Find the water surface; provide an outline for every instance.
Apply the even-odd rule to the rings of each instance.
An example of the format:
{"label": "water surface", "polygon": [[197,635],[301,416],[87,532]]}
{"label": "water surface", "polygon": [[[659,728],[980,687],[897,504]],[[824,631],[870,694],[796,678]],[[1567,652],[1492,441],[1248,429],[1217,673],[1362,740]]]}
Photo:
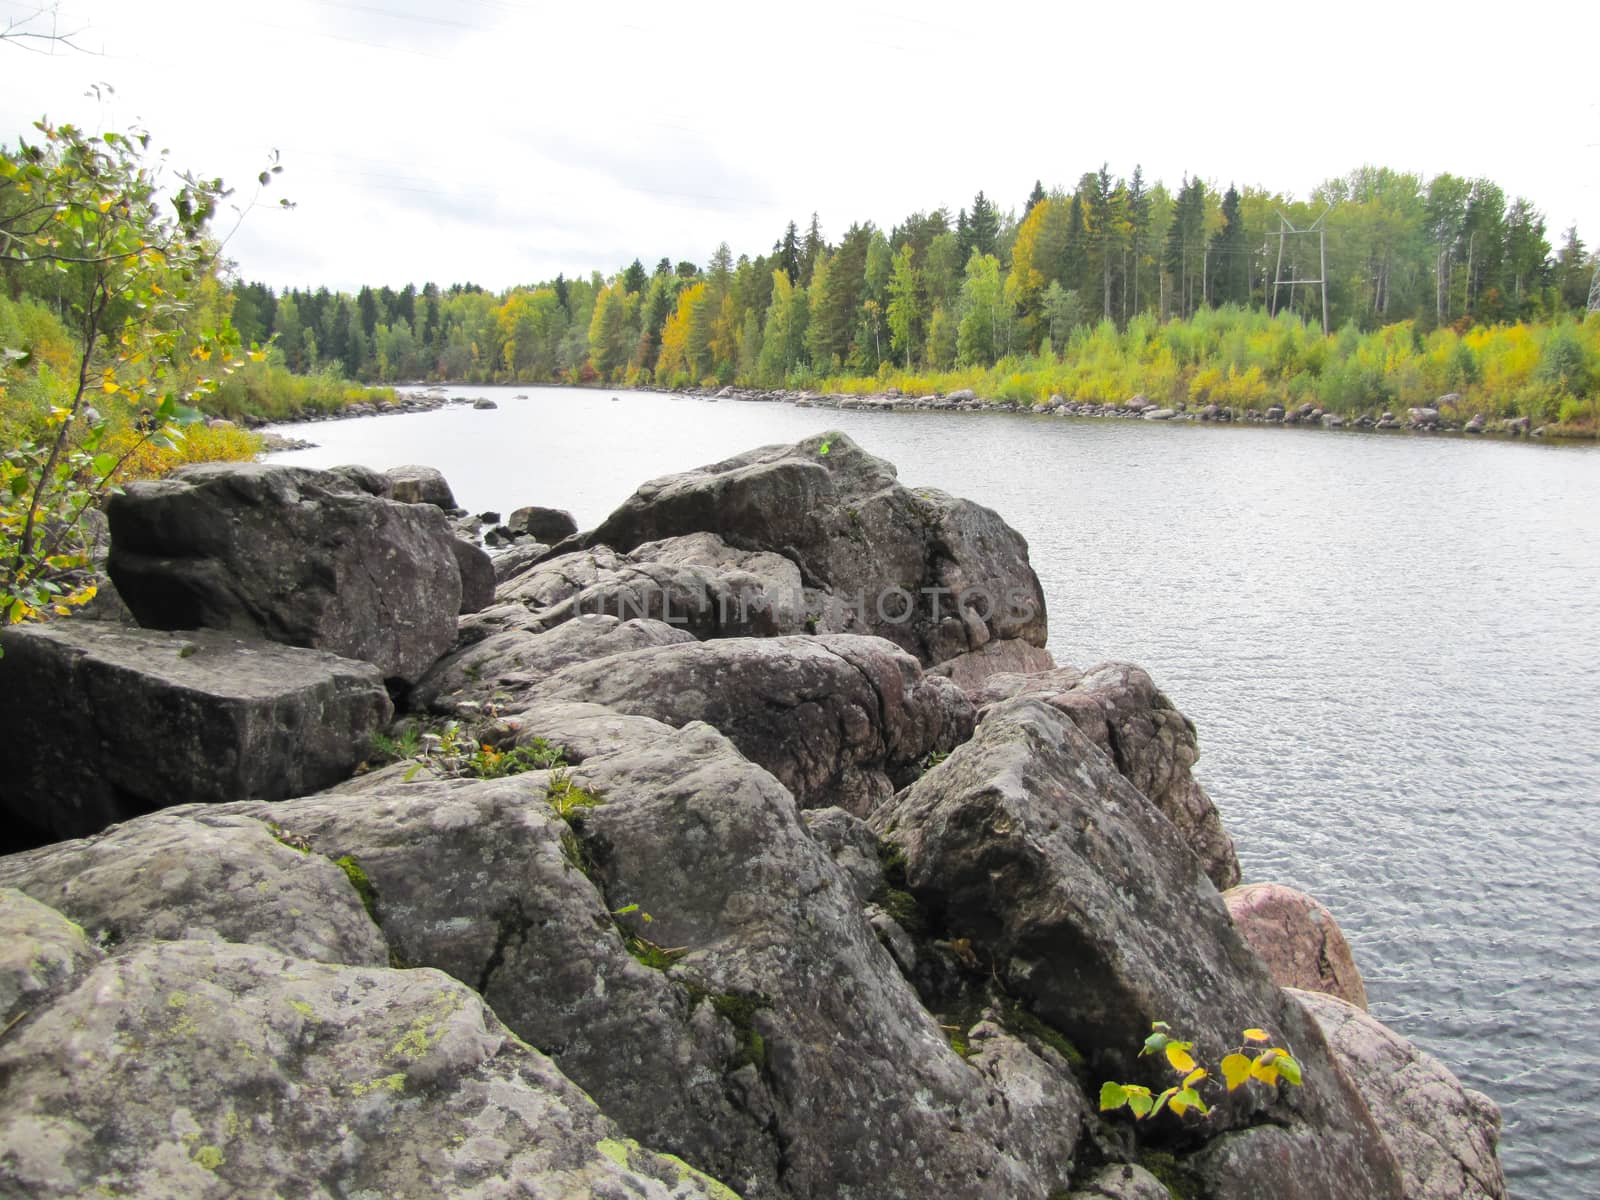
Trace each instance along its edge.
{"label": "water surface", "polygon": [[1515,1196],[1600,1194],[1600,1127],[1588,1104],[1600,1057],[1590,1024],[1600,983],[1600,860],[1592,831],[1600,813],[1600,449],[1445,438],[972,414],[842,412],[620,392],[472,387],[459,395],[491,395],[500,406],[284,427],[320,447],[275,457],[312,465],[429,463],[443,470],[464,508],[505,512],[529,502],[567,509],[590,528],[648,478],[836,427],[898,466],[902,479],[991,505],[1026,536],[1048,600],[1052,651],[1061,663],[1139,662],[1198,724],[1203,756],[1197,770],[1236,841],[1247,880],[1279,879],[1316,895],[1333,909],[1354,946],[1375,1013],[1501,1103],[1507,1121],[1501,1153]]}

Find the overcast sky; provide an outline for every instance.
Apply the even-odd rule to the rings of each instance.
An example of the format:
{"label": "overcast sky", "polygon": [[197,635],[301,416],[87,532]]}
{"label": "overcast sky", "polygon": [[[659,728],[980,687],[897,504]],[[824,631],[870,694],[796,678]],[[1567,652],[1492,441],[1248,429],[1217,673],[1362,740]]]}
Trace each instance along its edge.
{"label": "overcast sky", "polygon": [[[275,147],[286,169],[270,197],[290,196],[295,211],[253,210],[228,246],[242,276],[282,286],[476,282],[492,288],[672,257],[704,263],[720,240],[749,255],[767,251],[786,223],[817,212],[830,239],[856,219],[889,227],[913,210],[965,206],[979,187],[1004,208],[1019,208],[1035,179],[1067,186],[1102,162],[1176,185],[1182,175],[1306,194],[1325,178],[1369,162],[1417,172],[1486,175],[1546,213],[1552,244],[1574,221],[1591,246],[1600,235],[1600,7],[1580,0],[1489,7],[1352,0],[1342,4],[1019,4],[1004,0],[814,0],[803,4],[640,2],[550,4],[512,0],[61,0],[56,23],[94,53],[34,54],[0,43],[0,139],[12,140],[41,115],[97,129],[143,123],[178,164],[245,184]],[[0,0],[0,25],[38,9],[30,0]],[[96,81],[116,88],[109,103],[84,97]]]}

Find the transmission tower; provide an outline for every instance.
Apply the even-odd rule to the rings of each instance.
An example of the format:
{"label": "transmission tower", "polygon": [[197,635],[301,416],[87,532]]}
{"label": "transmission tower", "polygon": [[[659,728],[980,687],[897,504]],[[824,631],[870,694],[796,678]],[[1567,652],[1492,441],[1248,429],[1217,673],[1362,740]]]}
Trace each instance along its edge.
{"label": "transmission tower", "polygon": [[[1294,289],[1297,284],[1321,285],[1322,324],[1325,337],[1329,334],[1329,322],[1327,296],[1326,218],[1331,210],[1331,204],[1313,223],[1304,229],[1298,229],[1280,212],[1279,246],[1276,273],[1269,308],[1273,315],[1277,313],[1280,289],[1287,285],[1289,289],[1288,303],[1292,310],[1294,299]],[[1283,260],[1288,237],[1305,237],[1313,235],[1318,238],[1320,271],[1317,278],[1299,278],[1296,260],[1290,259],[1291,278],[1283,278]]]}
{"label": "transmission tower", "polygon": [[1596,270],[1592,280],[1587,303],[1587,311],[1591,313],[1600,312],[1600,261],[1597,261]]}

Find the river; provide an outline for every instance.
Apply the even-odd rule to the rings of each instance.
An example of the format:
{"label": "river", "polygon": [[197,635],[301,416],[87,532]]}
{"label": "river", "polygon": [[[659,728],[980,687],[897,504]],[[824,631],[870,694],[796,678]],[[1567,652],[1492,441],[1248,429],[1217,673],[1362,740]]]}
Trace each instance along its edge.
{"label": "river", "polygon": [[1048,602],[1051,652],[1073,666],[1115,658],[1140,663],[1200,729],[1200,776],[1236,840],[1246,880],[1279,880],[1308,891],[1331,907],[1353,945],[1375,1015],[1441,1058],[1466,1082],[1498,1100],[1506,1117],[1501,1153],[1514,1196],[1599,1194],[1600,1132],[1588,1092],[1600,1078],[1600,1045],[1589,1025],[1600,989],[1600,857],[1591,828],[1600,808],[1600,448],[1432,437],[985,414],[843,412],[635,393],[528,388],[461,388],[500,406],[280,427],[319,446],[273,457],[310,465],[427,463],[442,469],[464,508],[505,512],[530,502],[569,510],[590,528],[645,479],[835,427],[898,466],[901,479],[989,504],[1025,535]]}

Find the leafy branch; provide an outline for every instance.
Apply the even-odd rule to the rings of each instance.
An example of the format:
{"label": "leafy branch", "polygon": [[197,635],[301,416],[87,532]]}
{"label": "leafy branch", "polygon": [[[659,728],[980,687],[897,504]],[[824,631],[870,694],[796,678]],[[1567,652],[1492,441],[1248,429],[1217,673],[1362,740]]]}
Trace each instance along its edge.
{"label": "leafy branch", "polygon": [[[1195,1043],[1172,1038],[1166,1022],[1153,1022],[1152,1031],[1140,1051],[1140,1057],[1159,1054],[1179,1077],[1179,1082],[1156,1094],[1151,1088],[1138,1084],[1107,1081],[1101,1087],[1099,1106],[1102,1112],[1128,1108],[1137,1120],[1157,1115],[1165,1106],[1182,1118],[1192,1109],[1205,1117],[1212,1110],[1199,1089],[1208,1080],[1215,1082],[1207,1068],[1199,1065],[1191,1053]],[[1271,1035],[1258,1027],[1244,1030],[1242,1044],[1221,1059],[1219,1066],[1228,1094],[1251,1081],[1272,1088],[1282,1081],[1299,1087],[1302,1076],[1300,1063],[1283,1047],[1254,1048],[1271,1042]]]}

